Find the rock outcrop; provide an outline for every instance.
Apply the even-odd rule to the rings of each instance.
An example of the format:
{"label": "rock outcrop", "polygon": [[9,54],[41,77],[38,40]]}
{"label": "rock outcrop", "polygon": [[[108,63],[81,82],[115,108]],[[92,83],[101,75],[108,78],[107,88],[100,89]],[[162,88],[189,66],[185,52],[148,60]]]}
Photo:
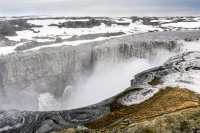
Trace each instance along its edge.
{"label": "rock outcrop", "polygon": [[[131,133],[129,132],[140,133],[148,132],[157,133],[166,131],[171,132],[175,131],[177,132],[181,132],[189,130],[192,132],[199,131],[198,119],[196,121],[195,117],[199,118],[198,114],[200,110],[199,105],[200,95],[186,89],[176,88],[171,88],[169,87],[163,90],[162,90],[156,94],[151,98],[142,103],[129,106],[118,106],[118,107],[114,104],[110,106],[113,110],[108,114],[100,118],[86,124],[81,128],[79,127],[73,128],[74,130],[71,128],[61,131],[61,133],[68,133],[70,130],[74,132],[98,132],[116,132]],[[193,121],[192,123],[189,121]]]}
{"label": "rock outcrop", "polygon": [[[70,131],[70,130],[75,132],[80,131],[95,132],[137,132],[135,133],[151,132],[155,133],[160,132],[199,132],[199,120],[200,103],[199,86],[198,82],[194,82],[199,79],[198,78],[200,62],[199,58],[200,52],[188,52],[176,56],[172,58],[168,61],[163,66],[148,70],[137,75],[133,81],[132,79],[132,86],[122,93],[99,104],[96,105],[101,106],[106,106],[110,108],[109,113],[97,119],[91,121],[85,124],[82,128],[78,127],[73,129],[68,129],[61,132],[64,133]],[[135,102],[142,99],[144,100],[137,103]],[[184,77],[184,80],[179,78]],[[180,76],[173,76],[176,75],[182,75]],[[153,93],[153,95],[148,96]],[[175,81],[175,85],[173,84]],[[187,87],[189,88],[182,88]]]}
{"label": "rock outcrop", "polygon": [[100,61],[117,62],[134,57],[145,58],[154,58],[155,54],[158,49],[165,49],[171,51],[178,51],[177,46],[178,45],[176,41],[178,39],[184,39],[187,35],[187,37],[196,38],[199,36],[198,32],[180,32],[180,34],[175,32],[169,33],[151,33],[139,35],[133,35],[107,40],[97,42],[93,42],[76,46],[69,46],[53,47],[45,48],[35,51],[27,51],[18,52],[0,57],[1,67],[1,74],[0,91],[13,90],[35,90],[36,93],[42,93],[49,92],[56,96],[60,96],[64,90],[66,86],[75,84],[75,81],[78,81],[84,79],[81,75],[88,75],[92,73],[92,70],[96,63]]}
{"label": "rock outcrop", "polygon": [[126,26],[130,24],[131,23],[126,22],[128,23],[117,23],[117,22],[110,20],[112,19],[105,20],[101,19],[103,20],[98,19],[100,20],[92,18],[91,18],[90,17],[89,21],[70,21],[58,24],[52,24],[48,26],[58,26],[60,28],[64,28],[62,27],[69,28],[91,28],[96,26],[100,26],[102,23],[108,26],[111,26],[113,24],[121,25],[125,25]]}
{"label": "rock outcrop", "polygon": [[[29,111],[0,111],[0,132],[38,132],[40,133],[61,130],[67,128],[73,128],[79,126],[85,126],[91,130],[107,131],[107,130],[111,131],[117,127],[124,131],[130,125],[153,119],[158,116],[165,114],[170,114],[189,109],[198,108],[200,95],[194,92],[196,92],[195,88],[198,83],[195,79],[195,73],[199,74],[200,62],[200,52],[188,52],[173,57],[162,66],[148,70],[137,75],[132,81],[131,87],[120,94],[94,105],[74,110],[64,111],[37,112]],[[69,82],[67,79],[73,80],[73,76],[81,72],[90,73],[91,69],[85,69],[90,68],[97,62],[110,55],[111,61],[124,59],[132,57],[144,57],[153,53],[156,48],[163,48],[173,50],[176,46],[175,40],[187,37],[198,38],[198,32],[174,32],[167,33],[151,33],[149,34],[129,36],[121,38],[86,44],[84,44],[74,47],[70,46],[66,46],[55,48],[48,48],[26,53],[26,52],[10,54],[1,58],[0,80],[2,91],[6,91],[6,88],[11,87],[16,90],[20,88],[25,89],[32,85],[38,92],[48,90],[48,92],[56,90],[53,89],[61,85]],[[146,38],[146,43],[141,43],[140,37],[144,38],[146,35],[150,38]],[[158,43],[162,41],[165,40],[165,43]],[[181,75],[185,78],[180,79]],[[29,90],[34,89],[30,87]]]}

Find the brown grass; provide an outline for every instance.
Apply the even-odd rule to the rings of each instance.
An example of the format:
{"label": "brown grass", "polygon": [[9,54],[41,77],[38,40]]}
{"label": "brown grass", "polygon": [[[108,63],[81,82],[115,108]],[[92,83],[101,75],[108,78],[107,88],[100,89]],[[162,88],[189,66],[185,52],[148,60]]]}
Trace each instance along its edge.
{"label": "brown grass", "polygon": [[[199,106],[200,96],[191,91],[186,89],[174,88],[167,87],[166,89],[162,90],[149,99],[140,104],[128,106],[121,106],[117,105],[117,109],[116,107],[107,115],[99,119],[98,119],[86,124],[85,126],[91,129],[107,129],[116,127],[120,125],[121,127],[120,123],[122,123],[128,119],[133,121],[136,123],[141,122],[147,120],[149,120],[162,115],[172,113],[181,110],[194,107]],[[111,110],[114,105],[111,104]]]}

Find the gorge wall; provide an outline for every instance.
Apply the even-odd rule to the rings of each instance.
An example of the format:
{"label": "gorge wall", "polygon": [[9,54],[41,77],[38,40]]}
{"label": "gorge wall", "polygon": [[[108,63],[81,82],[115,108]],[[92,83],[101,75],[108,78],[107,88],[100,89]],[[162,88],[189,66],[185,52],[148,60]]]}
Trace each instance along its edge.
{"label": "gorge wall", "polygon": [[[104,131],[110,128],[111,130],[117,127],[123,130],[128,126],[131,128],[138,122],[145,120],[150,120],[146,118],[154,118],[163,114],[174,113],[187,109],[199,108],[199,95],[195,92],[199,91],[199,74],[200,62],[199,64],[200,55],[199,51],[195,52],[190,50],[186,52],[175,56],[168,60],[165,64],[138,74],[133,78],[131,87],[114,96],[96,104],[82,108],[70,110],[54,111],[26,111],[10,110],[6,111],[2,110],[0,112],[0,132],[36,132],[41,133],[53,131],[59,131],[68,128],[76,128],[78,126],[86,126],[82,128],[87,130],[88,128],[96,131],[99,130]],[[142,37],[144,38],[146,34],[140,35],[128,36],[124,37],[105,41],[79,45],[76,47],[64,47],[54,48],[55,51],[47,49],[42,49],[37,51],[25,53],[26,52],[17,53],[1,57],[1,66],[0,73],[1,71],[0,81],[3,93],[7,98],[9,95],[5,89],[9,85],[6,80],[8,76],[8,70],[12,65],[8,65],[8,64],[12,58],[18,61],[22,60],[21,64],[15,65],[19,68],[12,67],[15,71],[22,69],[19,65],[23,66],[27,63],[22,62],[24,58],[28,61],[35,54],[40,56],[41,52],[47,52],[42,54],[50,55],[54,53],[58,50],[64,52],[69,51],[73,52],[79,48],[88,48],[91,52],[82,52],[77,58],[81,56],[81,59],[87,58],[80,55],[90,55],[88,61],[83,63],[88,63],[91,68],[94,68],[94,65],[107,55],[100,52],[93,53],[98,49],[104,51],[105,46],[110,47],[121,44],[113,42],[123,40],[127,42],[128,38],[135,38],[130,42],[136,42],[131,44],[137,45],[137,38]],[[152,37],[152,41],[164,41],[165,43],[157,43],[153,48],[164,48],[171,51],[176,50],[175,52],[179,52],[179,47],[174,47],[179,45],[178,41],[186,38],[195,39],[195,40],[199,38],[199,32],[179,32],[179,35],[174,32],[167,32],[163,33],[152,33],[147,36]],[[62,63],[67,60],[70,55],[66,54],[64,61],[57,60],[61,58],[56,58],[52,61],[58,61],[50,67],[40,65],[38,60],[34,61],[41,67],[34,68],[35,73],[48,68],[49,72],[42,75],[48,77],[51,73],[55,74],[57,69],[53,67]],[[71,67],[72,72],[81,73],[80,71],[75,71],[81,69],[90,74],[93,69],[89,70],[84,68],[84,65],[79,68]],[[115,58],[111,56],[110,61],[125,59],[133,56],[122,56],[120,52],[116,53],[120,56]],[[20,88],[18,88],[13,85],[12,91],[18,89],[13,97],[16,96],[20,96]],[[37,88],[34,90],[28,90],[28,91],[21,89],[24,93],[30,94],[34,92],[41,91]],[[30,103],[30,98],[28,94],[27,97],[23,97],[29,105],[33,106],[33,103]],[[53,57],[50,58],[41,56],[40,58],[47,60],[46,62],[51,63]],[[144,55],[149,54],[153,55],[156,50],[154,50],[141,54]],[[30,66],[37,66],[32,61]],[[64,67],[58,69],[67,71]],[[20,84],[20,82],[13,82],[13,84]],[[149,41],[149,45],[152,45],[151,41]],[[74,78],[72,73],[70,78]],[[28,82],[34,82],[34,79]],[[167,43],[168,42],[177,42],[175,43]],[[169,35],[172,39],[168,39]],[[13,98],[17,102],[18,99]],[[20,105],[20,101],[16,104]],[[0,107],[3,107],[2,102]],[[196,116],[191,117],[196,119]],[[199,114],[199,109],[198,110],[197,115]],[[145,38],[141,41],[144,42]],[[116,48],[117,51],[121,50]],[[106,45],[106,41],[109,45]],[[198,43],[195,45],[199,45],[199,41]],[[9,100],[4,102],[9,102]]]}
{"label": "gorge wall", "polygon": [[56,97],[60,97],[63,93],[65,88],[70,85],[73,86],[79,81],[84,80],[84,78],[91,74],[95,65],[101,62],[109,62],[111,63],[118,62],[129,59],[133,57],[144,58],[148,58],[153,59],[159,49],[164,49],[170,51],[178,51],[178,40],[182,40],[188,37],[194,39],[198,38],[199,34],[198,30],[193,32],[174,32],[152,33],[148,33],[142,34],[132,35],[101,41],[82,44],[75,46],[63,46],[59,47],[47,48],[40,49],[36,51],[24,51],[2,56],[0,58],[0,80],[1,102],[5,101],[5,99],[12,99],[12,95],[10,95],[10,92],[15,93],[19,96],[25,96],[22,94],[26,93],[27,98],[31,97],[36,98],[39,94],[48,92]]}

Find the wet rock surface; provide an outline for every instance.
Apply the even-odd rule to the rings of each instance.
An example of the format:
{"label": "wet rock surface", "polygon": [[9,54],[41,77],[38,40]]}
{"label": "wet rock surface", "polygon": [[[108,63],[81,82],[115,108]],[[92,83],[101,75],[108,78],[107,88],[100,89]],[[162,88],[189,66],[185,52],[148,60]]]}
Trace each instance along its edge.
{"label": "wet rock surface", "polygon": [[83,44],[76,46],[65,46],[44,48],[36,51],[20,52],[15,53],[3,56],[0,56],[0,61],[2,62],[4,70],[1,72],[2,78],[1,86],[1,90],[35,90],[39,93],[50,92],[53,94],[58,96],[61,95],[66,86],[75,84],[75,80],[81,80],[81,75],[89,75],[93,71],[93,67],[100,61],[119,62],[123,60],[128,59],[135,57],[142,58],[154,58],[157,49],[164,49],[170,51],[178,51],[178,46],[177,40],[187,38],[185,37],[195,38],[199,38],[199,32],[164,32],[162,33],[150,33],[126,36],[124,37],[107,40],[88,43]]}
{"label": "wet rock surface", "polygon": [[[5,56],[1,56],[0,82],[1,92],[6,91],[8,88],[30,90],[34,88],[39,92],[44,92],[45,90],[53,93],[56,95],[60,95],[68,82],[74,78],[71,77],[76,74],[71,72],[84,72],[89,73],[91,70],[93,63],[108,56],[116,57],[118,60],[133,57],[138,57],[142,58],[146,56],[153,55],[154,50],[158,48],[162,48],[174,51],[177,46],[176,41],[187,37],[192,38],[199,38],[199,32],[164,32],[162,33],[152,33],[137,35],[133,35],[120,38],[97,42],[94,42],[77,46],[65,46],[54,48],[47,48],[32,52],[24,53],[16,53]],[[46,132],[65,129],[66,128],[75,127],[79,125],[85,125],[91,128],[101,127],[105,124],[112,127],[113,122],[120,120],[131,113],[133,109],[139,109],[138,106],[149,105],[148,100],[147,103],[136,105],[134,103],[135,95],[139,93],[144,100],[149,98],[149,94],[153,93],[159,89],[163,89],[168,86],[161,85],[166,82],[165,78],[171,74],[175,73],[182,74],[193,71],[198,72],[200,67],[199,59],[200,53],[198,52],[189,52],[173,57],[162,66],[143,72],[135,76],[135,77],[132,81],[131,87],[118,95],[95,105],[74,110],[64,111],[41,112],[25,111],[0,111],[0,132]],[[168,108],[170,113],[172,107],[175,112],[179,106],[182,109],[187,107],[198,106],[198,100],[199,96],[190,91],[186,90],[183,91],[178,89],[177,94],[184,94],[179,97],[172,95],[176,100],[178,98],[184,101],[184,97],[187,95],[184,106],[182,106],[182,102],[177,103],[177,107],[173,104],[169,104]],[[159,94],[165,95],[169,98],[167,94],[173,94],[173,88],[169,88],[164,91],[162,91],[153,97],[153,101],[161,96]],[[155,84],[149,84],[153,79],[155,82],[163,81]],[[167,99],[164,99],[157,103],[161,104]],[[136,119],[133,114],[132,121]],[[129,102],[128,106],[123,103]],[[155,77],[160,77],[155,81]],[[137,116],[142,116],[139,112]],[[107,52],[104,51],[110,51],[111,53]],[[144,110],[143,114],[146,114]],[[112,53],[114,51],[117,53]]]}

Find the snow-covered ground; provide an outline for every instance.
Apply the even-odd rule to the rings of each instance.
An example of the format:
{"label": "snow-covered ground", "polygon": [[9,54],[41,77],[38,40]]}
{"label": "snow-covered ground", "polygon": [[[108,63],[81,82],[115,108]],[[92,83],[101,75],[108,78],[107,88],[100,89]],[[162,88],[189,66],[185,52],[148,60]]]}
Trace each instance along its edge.
{"label": "snow-covered ground", "polygon": [[12,46],[0,47],[0,55],[5,55],[16,52],[15,49],[17,46],[23,45],[23,43],[20,43],[14,46]]}
{"label": "snow-covered ground", "polygon": [[[32,41],[36,41],[40,43],[48,42],[52,45],[38,46],[32,50],[36,50],[45,47],[55,47],[63,45],[76,45],[87,42],[102,40],[106,39],[110,39],[112,35],[107,37],[102,37],[100,36],[94,39],[87,40],[81,39],[83,40],[70,40],[72,41],[66,40],[76,36],[101,34],[114,33],[124,33],[125,35],[132,34],[148,32],[160,32],[168,30],[175,30],[186,29],[199,30],[200,26],[200,17],[155,17],[149,18],[149,24],[145,24],[144,23],[144,18],[138,18],[135,22],[133,18],[126,17],[120,18],[94,18],[93,19],[102,21],[101,26],[96,26],[89,28],[64,28],[66,27],[59,28],[57,25],[67,22],[86,22],[91,20],[92,18],[68,18],[60,16],[61,17],[38,16],[26,16],[22,17],[1,17],[0,21],[11,20],[15,20],[22,19],[27,20],[27,23],[32,25],[41,26],[39,27],[33,27],[29,29],[18,31],[16,31],[17,36],[6,36],[7,39],[17,42],[15,46],[8,46],[0,47],[0,55],[3,54],[3,55],[15,52],[15,48],[28,42]],[[105,21],[111,21],[117,23],[109,26],[102,22]],[[62,38],[62,43],[55,42],[57,38]],[[151,23],[157,23],[157,25],[150,24]],[[118,37],[122,35],[120,35],[114,36]],[[53,24],[55,26],[49,26]],[[185,22],[179,22],[184,21]]]}
{"label": "snow-covered ground", "polygon": [[124,105],[129,106],[134,104],[138,104],[150,98],[160,90],[169,87],[175,87],[188,89],[192,91],[200,94],[200,88],[199,90],[200,82],[200,69],[199,71],[200,65],[200,41],[193,41],[189,42],[185,41],[179,41],[180,45],[180,52],[175,56],[171,57],[169,61],[165,62],[169,65],[179,70],[172,73],[170,73],[170,72],[166,75],[161,76],[161,82],[157,85],[152,86],[145,82],[142,90],[130,93],[120,99],[118,101]]}
{"label": "snow-covered ground", "polygon": [[179,41],[180,45],[181,45],[180,50],[182,53],[185,52],[196,51],[200,51],[200,40],[196,41],[193,41],[189,42],[185,41],[181,40],[183,41]]}
{"label": "snow-covered ground", "polygon": [[182,22],[174,23],[162,24],[162,27],[171,27],[180,28],[191,29],[200,28],[200,21],[198,22]]}
{"label": "snow-covered ground", "polygon": [[[53,47],[57,47],[65,45],[69,45],[74,46],[81,44],[95,41],[99,41],[109,39],[113,37],[100,37],[95,39],[89,40],[80,40],[68,42],[56,43],[52,45],[46,45],[33,48],[23,51],[22,52],[32,51],[41,49],[42,48]],[[17,45],[13,46],[0,47],[0,55],[5,55],[16,52],[16,50],[15,49],[19,46],[23,45],[23,43],[18,43]],[[125,35],[120,35],[122,36],[117,36],[120,37]]]}
{"label": "snow-covered ground", "polygon": [[132,23],[132,20],[130,19],[114,20],[118,23],[130,23],[130,25],[126,26],[121,25],[113,24],[110,26],[108,26],[103,23],[99,26],[97,26],[90,28],[60,28],[56,26],[48,26],[52,24],[57,24],[69,21],[89,21],[89,19],[78,19],[74,20],[70,19],[71,20],[61,19],[49,19],[45,20],[28,20],[28,23],[36,25],[40,25],[44,27],[41,27],[33,28],[33,30],[39,33],[35,33],[32,31],[31,30],[19,31],[17,32],[17,36],[7,37],[10,40],[16,41],[20,41],[21,39],[34,40],[38,40],[33,38],[38,37],[47,37],[54,38],[59,37],[63,39],[66,39],[71,37],[74,35],[79,35],[77,36],[90,34],[107,33],[112,33],[123,32],[127,34],[134,33],[144,32],[148,32],[149,30],[154,31],[154,30],[163,31],[161,28],[159,28],[149,25],[145,25],[140,21],[139,21]]}
{"label": "snow-covered ground", "polygon": [[162,86],[163,88],[168,86],[175,87],[186,88],[191,90],[192,91],[196,92],[200,94],[200,88],[199,90],[200,82],[200,71],[198,70],[192,69],[187,71],[187,70],[184,69],[187,67],[191,67],[191,68],[195,67],[199,67],[200,63],[199,56],[200,58],[199,50],[200,52],[200,41],[191,41],[193,42],[180,41],[181,45],[180,53],[184,53],[193,52],[195,53],[190,53],[184,57],[185,62],[181,63],[179,67],[181,67],[178,69],[180,69],[184,68],[183,72],[179,72],[170,74],[167,76],[163,78],[164,82]]}
{"label": "snow-covered ground", "polygon": [[150,21],[153,22],[164,23],[168,23],[174,21],[170,19],[159,18],[161,19],[155,20]]}
{"label": "snow-covered ground", "polygon": [[200,88],[199,90],[200,82],[200,74],[199,70],[193,70],[192,72],[192,70],[187,72],[181,73],[177,73],[171,74],[167,76],[163,79],[165,81],[163,85],[161,86],[163,87],[168,87],[166,86],[175,87],[190,89],[192,91],[200,94]]}

